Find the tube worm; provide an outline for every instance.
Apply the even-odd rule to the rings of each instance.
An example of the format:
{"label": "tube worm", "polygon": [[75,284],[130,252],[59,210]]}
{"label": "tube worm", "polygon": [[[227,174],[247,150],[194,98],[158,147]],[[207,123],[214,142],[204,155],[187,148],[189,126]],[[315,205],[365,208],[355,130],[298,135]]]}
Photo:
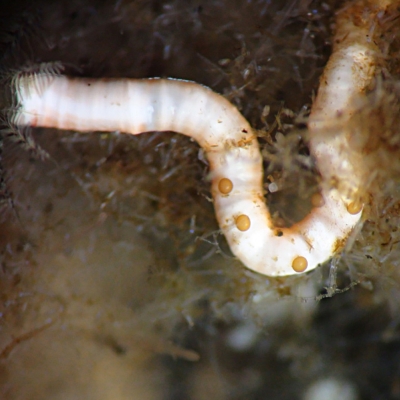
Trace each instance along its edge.
{"label": "tube worm", "polygon": [[[216,217],[233,253],[250,269],[269,276],[283,276],[310,271],[329,259],[342,248],[346,239],[359,220],[362,212],[362,203],[353,201],[328,182],[343,165],[343,144],[347,139],[346,118],[353,111],[350,107],[352,96],[367,90],[375,76],[379,53],[370,39],[371,21],[386,9],[386,2],[374,3],[363,1],[343,13],[339,13],[333,53],[326,67],[310,119],[310,149],[317,161],[324,182],[321,193],[313,199],[314,208],[303,220],[288,228],[278,228],[274,226],[264,197],[262,159],[256,137],[248,122],[231,103],[206,87],[191,82],[169,79],[96,79],[72,78],[47,74],[20,74],[15,77],[14,83],[18,107],[11,122],[18,126],[49,127],[87,132],[92,131],[118,131],[135,134],[151,131],[174,131],[192,137],[205,150],[209,163]],[[328,137],[333,140],[327,142],[323,132],[339,116],[339,123],[335,123],[335,134]],[[360,18],[368,22],[358,23]]]}

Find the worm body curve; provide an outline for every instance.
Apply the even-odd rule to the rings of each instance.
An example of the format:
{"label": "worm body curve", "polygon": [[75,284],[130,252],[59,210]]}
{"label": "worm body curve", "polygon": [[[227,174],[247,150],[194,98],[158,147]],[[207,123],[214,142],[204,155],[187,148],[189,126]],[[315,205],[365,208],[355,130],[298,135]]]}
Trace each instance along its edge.
{"label": "worm body curve", "polygon": [[[304,219],[289,228],[274,227],[264,196],[262,161],[257,140],[249,124],[236,108],[224,98],[205,87],[191,82],[169,79],[80,79],[46,74],[20,74],[13,80],[18,105],[11,122],[17,126],[35,126],[84,131],[118,131],[135,134],[151,131],[174,131],[192,137],[205,151],[210,165],[211,187],[217,219],[233,253],[250,269],[269,276],[284,276],[310,271],[339,252],[362,215],[362,204],[353,200],[362,181],[358,179],[357,156],[348,149],[352,134],[345,127],[354,110],[354,98],[367,91],[376,75],[383,57],[373,38],[381,34],[379,21],[393,2],[387,0],[361,0],[347,5],[338,15],[333,51],[323,75],[317,97],[313,105],[309,124],[310,136],[309,145],[322,177],[321,194],[311,202],[315,206]],[[332,183],[343,179],[343,172],[353,176],[355,193],[345,193]]]}
{"label": "worm body curve", "polygon": [[16,91],[20,107],[13,120],[17,126],[36,126],[83,131],[118,131],[136,134],[151,131],[173,131],[193,137],[205,151],[209,162],[215,211],[217,219],[233,253],[250,269],[269,276],[289,275],[314,269],[333,255],[359,219],[360,214],[353,215],[348,212],[345,204],[338,193],[331,190],[322,192],[323,205],[315,208],[304,220],[289,228],[275,228],[266,205],[262,185],[263,176],[262,161],[257,140],[249,124],[234,106],[221,96],[196,83],[167,79],[135,80],[123,79],[113,80],[75,79],[62,76],[39,75],[21,76],[17,81]]}

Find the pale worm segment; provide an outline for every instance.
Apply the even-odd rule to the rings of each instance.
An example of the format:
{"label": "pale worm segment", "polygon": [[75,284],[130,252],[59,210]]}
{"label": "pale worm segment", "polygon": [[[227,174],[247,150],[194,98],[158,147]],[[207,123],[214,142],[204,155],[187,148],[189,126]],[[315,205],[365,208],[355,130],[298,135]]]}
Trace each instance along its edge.
{"label": "pale worm segment", "polygon": [[[11,121],[18,126],[35,126],[82,131],[119,131],[134,134],[152,131],[173,131],[192,137],[205,150],[209,163],[216,217],[233,253],[250,269],[269,276],[285,276],[310,271],[326,261],[343,248],[344,243],[361,216],[362,204],[343,197],[339,191],[323,184],[320,192],[311,199],[313,209],[303,220],[288,228],[275,228],[264,198],[262,160],[255,134],[247,121],[231,103],[206,87],[191,82],[169,79],[81,79],[37,74],[18,76],[15,80],[18,109]],[[323,130],[334,118],[353,112],[348,106],[355,91],[365,90],[375,76],[376,51],[371,51],[371,41],[366,38],[367,25],[357,26],[353,24],[351,14],[339,15],[337,38],[345,34],[347,30],[356,31],[356,41],[338,41],[322,77],[320,89],[310,117],[310,150],[316,159],[323,179],[329,179],[342,164],[343,158],[341,143],[345,140],[346,130],[344,126],[332,136],[334,144],[324,140]],[[341,25],[340,18],[348,19]]]}
{"label": "pale worm segment", "polygon": [[304,220],[290,228],[274,228],[264,197],[262,161],[257,140],[249,124],[233,105],[221,96],[198,84],[183,81],[158,79],[145,80],[113,79],[104,80],[90,79],[75,79],[62,76],[48,76],[39,74],[31,76],[21,76],[15,81],[19,107],[12,121],[19,126],[35,126],[82,131],[119,131],[134,134],[151,131],[174,131],[194,138],[205,151],[209,162],[215,211],[220,226],[234,254],[250,269],[271,276],[287,275],[310,270],[331,257],[337,249],[337,243],[346,237],[359,219],[359,214],[353,215],[347,212],[346,205],[337,193],[329,191],[321,194],[323,201]]}
{"label": "pale worm segment", "polygon": [[333,51],[321,77],[318,95],[314,102],[309,122],[310,142],[314,157],[325,183],[335,185],[347,199],[348,212],[356,215],[362,207],[362,189],[372,172],[364,167],[365,154],[355,147],[356,138],[354,124],[350,127],[349,121],[358,110],[360,103],[359,99],[363,97],[372,89],[375,82],[375,77],[379,74],[387,56],[383,52],[387,46],[382,40],[385,27],[384,22],[398,15],[399,0],[360,0],[346,3],[343,8],[337,12],[336,31],[333,41]]}

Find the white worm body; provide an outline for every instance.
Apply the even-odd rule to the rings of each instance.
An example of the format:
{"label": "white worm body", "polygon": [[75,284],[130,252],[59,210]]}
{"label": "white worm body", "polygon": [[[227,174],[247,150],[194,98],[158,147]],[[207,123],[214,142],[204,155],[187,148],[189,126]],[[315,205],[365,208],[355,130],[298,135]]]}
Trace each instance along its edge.
{"label": "white worm body", "polygon": [[379,0],[373,1],[365,0],[354,2],[345,6],[343,10],[339,11],[336,21],[336,34],[333,41],[333,52],[321,78],[318,95],[313,105],[309,123],[309,128],[313,150],[321,174],[327,182],[333,182],[341,189],[341,193],[347,197],[357,198],[359,189],[365,179],[364,175],[372,172],[362,169],[364,154],[357,149],[355,145],[354,133],[348,127],[348,121],[357,110],[358,104],[357,99],[366,94],[374,80],[384,60],[384,56],[376,43],[380,38],[382,28],[378,18],[383,18],[388,8],[399,0]]}
{"label": "white worm body", "polygon": [[[257,141],[248,123],[233,105],[221,96],[198,84],[182,81],[157,79],[151,80],[109,80],[75,79],[59,76],[34,75],[19,77],[17,85],[17,94],[20,108],[12,121],[19,126],[36,126],[85,131],[119,131],[134,134],[150,131],[174,131],[193,137],[206,152],[210,167],[215,211],[221,229],[225,235],[233,253],[250,269],[271,276],[296,274],[293,263],[296,258],[303,257],[307,260],[307,272],[332,257],[358,220],[360,215],[349,215],[346,205],[335,191],[323,192],[324,205],[313,210],[304,220],[289,228],[274,228],[264,197],[262,185],[262,160]],[[241,215],[247,215],[250,221],[249,229],[242,231],[237,228],[236,219]],[[220,193],[219,183],[222,178],[229,179],[234,184],[229,194]]]}
{"label": "white worm body", "polygon": [[[216,217],[233,253],[250,269],[269,276],[283,276],[309,271],[326,261],[343,248],[345,241],[360,218],[362,207],[353,205],[337,190],[328,184],[322,185],[321,202],[303,220],[289,228],[274,228],[264,197],[262,162],[257,140],[249,124],[234,106],[221,96],[196,83],[167,79],[134,80],[126,79],[76,79],[60,76],[38,75],[21,75],[15,81],[18,106],[12,122],[18,126],[36,126],[83,131],[118,131],[135,134],[151,131],[174,131],[192,137],[205,150],[209,163]],[[331,121],[339,115],[349,116],[353,110],[347,109],[353,95],[366,90],[374,76],[377,52],[371,51],[371,43],[365,38],[365,26],[360,28],[350,23],[339,25],[336,37],[346,34],[349,29],[356,32],[355,40],[338,43],[326,68],[310,121],[310,150],[316,158],[323,179],[328,180],[342,167],[343,159],[342,145],[346,140],[346,129],[339,127],[329,142],[323,135],[323,129],[332,126]]]}

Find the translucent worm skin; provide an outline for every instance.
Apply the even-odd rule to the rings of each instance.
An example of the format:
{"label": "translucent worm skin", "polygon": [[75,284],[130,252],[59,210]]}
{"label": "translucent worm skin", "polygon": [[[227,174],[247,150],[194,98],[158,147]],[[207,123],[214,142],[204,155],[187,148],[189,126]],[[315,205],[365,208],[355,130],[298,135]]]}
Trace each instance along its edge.
{"label": "translucent worm skin", "polygon": [[[34,126],[83,131],[118,131],[136,134],[151,131],[173,131],[193,137],[205,151],[210,165],[215,212],[221,229],[225,235],[232,251],[247,267],[259,273],[271,276],[283,276],[311,270],[328,259],[340,248],[342,243],[359,219],[360,213],[353,215],[347,211],[346,206],[336,191],[323,192],[323,206],[315,208],[300,222],[289,228],[274,228],[264,197],[262,185],[262,160],[257,140],[249,124],[233,105],[221,96],[198,84],[184,81],[157,79],[146,80],[112,79],[102,80],[69,78],[64,76],[51,76],[41,74],[20,77],[15,81],[19,108],[12,121],[18,126]],[[231,180],[232,187],[221,191],[219,184],[223,178]],[[246,225],[240,230],[237,221],[243,215],[248,217],[250,226]],[[303,256],[306,261],[297,268],[293,261]]]}
{"label": "translucent worm skin", "polygon": [[320,172],[326,182],[334,182],[344,196],[357,198],[359,188],[365,180],[365,175],[372,173],[363,169],[363,159],[365,155],[357,149],[357,145],[354,133],[347,128],[349,120],[356,111],[359,103],[357,100],[370,90],[375,77],[379,72],[384,61],[385,57],[379,47],[383,30],[383,22],[400,4],[398,0],[366,0],[350,2],[339,12],[336,21],[336,32],[333,42],[333,51],[328,63],[320,80],[318,95],[313,105],[309,123],[309,128],[313,152]]}
{"label": "translucent worm skin", "polygon": [[[19,74],[14,80],[18,107],[11,121],[18,126],[35,126],[82,131],[118,131],[135,134],[151,131],[174,131],[192,137],[205,150],[209,163],[216,217],[233,253],[250,269],[269,276],[282,276],[311,271],[342,249],[350,233],[362,215],[362,204],[351,200],[357,197],[357,189],[361,183],[359,167],[361,155],[351,150],[351,133],[345,126],[355,111],[355,98],[368,90],[376,75],[383,57],[376,43],[381,34],[379,20],[395,2],[387,0],[364,1],[350,3],[338,13],[333,52],[323,74],[318,95],[313,105],[309,123],[310,137],[309,145],[322,177],[321,196],[310,213],[301,221],[289,228],[274,228],[264,197],[262,161],[257,140],[249,124],[234,106],[221,96],[196,83],[169,79],[134,80],[130,79],[77,79],[46,74],[27,75]],[[340,181],[347,178],[350,173],[354,189],[352,193],[344,193],[340,188]]]}

